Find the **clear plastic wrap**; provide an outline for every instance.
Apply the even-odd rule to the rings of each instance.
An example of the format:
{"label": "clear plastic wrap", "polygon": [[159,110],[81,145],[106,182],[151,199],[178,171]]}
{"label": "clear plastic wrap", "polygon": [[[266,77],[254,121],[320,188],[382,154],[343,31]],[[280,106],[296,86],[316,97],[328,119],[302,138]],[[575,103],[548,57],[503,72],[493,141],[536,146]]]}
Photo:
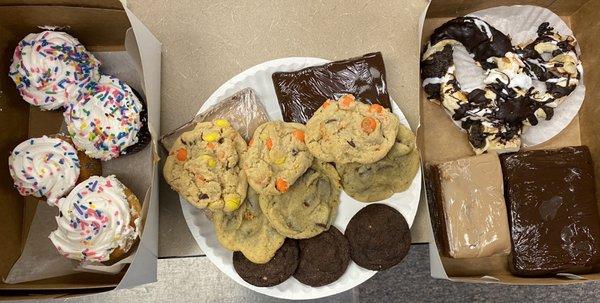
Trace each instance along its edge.
{"label": "clear plastic wrap", "polygon": [[257,127],[265,122],[269,121],[268,115],[264,107],[260,101],[255,91],[251,88],[244,88],[233,95],[217,103],[213,106],[198,114],[192,119],[183,125],[171,132],[161,137],[160,144],[168,151],[182,133],[192,130],[198,122],[211,121],[220,118],[229,120],[232,126],[241,134],[244,139],[249,140]]}
{"label": "clear plastic wrap", "polygon": [[509,254],[511,247],[507,215],[503,189],[502,172],[498,156],[494,153],[472,157],[430,166],[428,170],[428,193],[436,237],[444,255],[454,258],[475,258]]}
{"label": "clear plastic wrap", "polygon": [[589,150],[585,145],[551,150],[535,150],[501,156],[506,190],[506,196],[511,226],[511,235],[514,248],[509,262],[511,273],[522,276],[537,276],[564,273],[576,274],[590,272],[595,264],[600,264],[600,221],[595,193],[595,183],[593,166]]}
{"label": "clear plastic wrap", "polygon": [[290,122],[305,123],[322,104],[328,99],[336,100],[343,95],[352,94],[358,99],[367,104],[379,104],[387,108],[392,108],[387,90],[385,66],[380,51],[364,55],[360,57],[337,61],[318,66],[309,67],[293,72],[274,72],[272,77],[275,90],[283,116],[283,121]]}

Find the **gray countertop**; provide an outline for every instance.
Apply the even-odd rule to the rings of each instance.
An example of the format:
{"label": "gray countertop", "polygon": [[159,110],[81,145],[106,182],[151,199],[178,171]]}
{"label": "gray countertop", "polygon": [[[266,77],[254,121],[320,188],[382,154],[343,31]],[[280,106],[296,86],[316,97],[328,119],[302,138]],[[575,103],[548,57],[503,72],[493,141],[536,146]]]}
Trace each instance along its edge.
{"label": "gray countertop", "polygon": [[[152,31],[163,44],[163,102],[161,127],[164,132],[174,128],[178,121],[184,121],[193,116],[203,100],[223,82],[246,68],[263,61],[265,57],[275,58],[285,56],[303,44],[295,39],[287,39],[291,49],[272,50],[254,39],[242,42],[245,48],[237,51],[246,53],[245,58],[238,58],[226,52],[230,48],[238,48],[240,44],[205,45],[215,39],[215,35],[227,35],[233,38],[253,34],[253,29],[244,29],[244,18],[254,18],[251,10],[264,9],[257,18],[271,18],[270,12],[274,10],[290,10],[289,26],[294,29],[298,22],[293,16],[302,18],[296,14],[309,14],[305,11],[297,12],[286,7],[299,2],[277,1],[242,2],[232,1],[196,1],[130,0],[129,5],[133,11]],[[205,257],[194,241],[183,219],[177,195],[161,180],[160,223],[158,282],[128,290],[123,290],[64,300],[71,302],[127,302],[150,301],[187,302],[192,300],[210,302],[276,302],[280,301],[254,292],[237,284],[222,273]],[[373,278],[352,290],[316,302],[451,301],[515,301],[537,300],[551,302],[575,301],[599,302],[600,298],[599,284],[593,282],[567,286],[513,286],[486,284],[468,284],[432,279],[429,273],[428,245],[413,245],[409,256],[399,265],[387,271],[379,273]],[[424,5],[425,0],[411,0],[389,5]],[[387,45],[373,45],[389,52],[397,51],[394,46]],[[269,28],[285,22],[272,16]],[[409,120],[414,127],[418,117],[408,114]],[[310,6],[325,5],[323,1],[309,1]],[[393,35],[393,30],[411,30],[417,32],[415,28],[403,29],[394,29],[382,35]],[[221,53],[220,63],[209,57]],[[326,49],[318,49],[313,55],[326,52]],[[332,8],[339,10],[338,4],[347,2],[338,1]],[[237,34],[230,31],[237,29],[245,31]],[[395,97],[403,93],[391,90]],[[182,57],[192,64],[183,64]],[[360,2],[364,10],[368,3]],[[236,10],[230,10],[229,6],[236,6]],[[302,25],[297,31],[302,32]],[[332,55],[340,55],[339,51]]]}
{"label": "gray countertop", "polygon": [[[310,302],[397,302],[401,300],[407,302],[433,301],[438,302],[489,302],[521,302],[532,301],[555,302],[600,302],[600,284],[594,282],[565,286],[512,286],[493,284],[471,284],[432,279],[429,274],[429,266],[427,245],[413,245],[408,257],[400,264],[390,270],[376,274],[372,279],[353,289],[344,293]],[[205,257],[160,259],[158,263],[158,282],[128,290],[123,290],[66,300],[68,302],[186,302],[192,301],[209,302],[283,302],[278,300],[256,293],[237,284],[222,273]]]}

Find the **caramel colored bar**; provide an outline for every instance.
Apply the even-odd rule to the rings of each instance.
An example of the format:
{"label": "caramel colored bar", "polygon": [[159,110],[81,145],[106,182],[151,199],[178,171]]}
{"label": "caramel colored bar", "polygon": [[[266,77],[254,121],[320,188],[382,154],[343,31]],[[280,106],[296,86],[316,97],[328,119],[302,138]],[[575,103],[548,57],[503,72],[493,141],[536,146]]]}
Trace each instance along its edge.
{"label": "caramel colored bar", "polygon": [[497,154],[486,154],[431,166],[428,171],[428,193],[438,242],[441,246],[444,255],[454,258],[474,258],[505,254],[510,253],[510,240],[506,208],[503,193],[502,171]]}

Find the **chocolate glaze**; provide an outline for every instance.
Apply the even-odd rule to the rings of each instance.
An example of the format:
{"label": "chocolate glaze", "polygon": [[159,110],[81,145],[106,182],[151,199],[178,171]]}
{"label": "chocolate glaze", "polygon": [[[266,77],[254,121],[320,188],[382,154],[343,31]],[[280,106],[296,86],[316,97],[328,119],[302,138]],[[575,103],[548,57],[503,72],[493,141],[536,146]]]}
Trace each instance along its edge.
{"label": "chocolate glaze", "polygon": [[[502,57],[508,52],[513,50],[512,44],[510,38],[504,34],[480,19],[471,17],[458,17],[447,22],[435,30],[430,39],[432,45],[442,40],[449,39],[455,40],[461,43],[470,53],[474,54],[474,59],[480,62],[484,62],[490,57]],[[485,30],[479,27],[475,22],[482,22],[488,25],[492,38],[488,37]]]}
{"label": "chocolate glaze", "polygon": [[594,170],[589,150],[585,145],[551,150],[540,150],[515,153],[501,156],[505,185],[505,197],[507,202],[513,247],[509,262],[511,273],[522,276],[537,276],[561,273],[584,273],[592,271],[594,266],[600,262],[600,221],[595,193]]}
{"label": "chocolate glaze", "polygon": [[337,61],[292,72],[277,72],[272,75],[273,82],[280,107],[282,111],[284,121],[291,122],[305,123],[324,102],[328,99],[336,100],[343,95],[352,94],[359,100],[368,104],[379,104],[387,108],[391,108],[389,97],[387,90],[385,66],[380,52],[375,52],[360,57]]}

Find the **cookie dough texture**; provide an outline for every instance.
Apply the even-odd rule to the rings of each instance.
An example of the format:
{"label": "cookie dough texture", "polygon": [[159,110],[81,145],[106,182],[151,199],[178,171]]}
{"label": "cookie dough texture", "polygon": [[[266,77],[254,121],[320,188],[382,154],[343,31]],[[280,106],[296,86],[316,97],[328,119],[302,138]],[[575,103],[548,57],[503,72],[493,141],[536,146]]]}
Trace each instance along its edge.
{"label": "cookie dough texture", "polygon": [[295,273],[299,260],[299,253],[297,241],[292,239],[286,239],[284,243],[271,260],[264,264],[256,264],[247,259],[241,252],[234,252],[233,257],[233,264],[234,268],[240,277],[249,284],[260,287],[269,287],[277,285],[285,281]]}
{"label": "cookie dough texture", "polygon": [[313,164],[296,182],[287,193],[279,195],[260,195],[260,206],[270,223],[278,232],[287,237],[297,239],[310,238],[328,230],[336,215],[341,189],[339,177],[336,171],[332,165],[315,160]]}
{"label": "cookie dough texture", "polygon": [[182,134],[173,146],[166,160],[163,173],[168,184],[189,202],[199,208],[208,208],[215,210],[233,211],[239,207],[246,197],[247,185],[246,176],[239,164],[246,149],[246,143],[240,135],[232,128],[227,120],[220,119],[213,122],[199,122],[193,130]]}
{"label": "cookie dough texture", "polygon": [[329,230],[311,238],[298,241],[300,250],[300,258],[297,270],[294,274],[294,278],[304,284],[314,287],[318,287],[330,284],[338,280],[345,272],[348,266],[350,260],[349,245],[348,241],[340,231],[332,225]]}
{"label": "cookie dough texture", "polygon": [[276,195],[287,191],[296,181],[312,164],[313,157],[308,150],[304,141],[305,131],[305,126],[297,123],[287,123],[279,121],[273,121],[262,124],[258,127],[254,134],[244,161],[244,170],[248,178],[249,185],[260,194]]}
{"label": "cookie dough texture", "polygon": [[395,141],[399,120],[390,110],[377,105],[368,105],[358,101],[351,95],[345,95],[336,102],[329,100],[324,103],[307,123],[306,143],[311,153],[317,158],[326,162],[346,163],[355,162],[365,164],[376,162],[384,157],[392,147]]}
{"label": "cookie dough texture", "polygon": [[382,159],[371,164],[350,163],[346,164],[337,164],[336,168],[342,180],[342,186],[345,192],[356,200],[364,202],[371,202],[383,200],[391,197],[394,193],[403,192],[409,188],[420,166],[420,158],[418,149],[416,148],[415,137],[411,130],[405,126],[400,124],[396,136],[396,141],[386,156]]}
{"label": "cookie dough texture", "polygon": [[349,222],[345,231],[345,235],[350,244],[351,259],[360,266],[367,269],[380,271],[390,268],[399,263],[405,258],[409,251],[411,243],[411,238],[409,226],[403,216],[395,209],[384,204],[371,204],[358,211]]}
{"label": "cookie dough texture", "polygon": [[257,193],[249,188],[245,202],[236,210],[230,213],[219,211],[213,212],[212,218],[217,238],[221,245],[227,249],[233,251],[240,251],[249,260],[254,263],[263,264],[271,260],[286,238],[280,234],[269,224],[268,220],[263,214],[260,208]]}

